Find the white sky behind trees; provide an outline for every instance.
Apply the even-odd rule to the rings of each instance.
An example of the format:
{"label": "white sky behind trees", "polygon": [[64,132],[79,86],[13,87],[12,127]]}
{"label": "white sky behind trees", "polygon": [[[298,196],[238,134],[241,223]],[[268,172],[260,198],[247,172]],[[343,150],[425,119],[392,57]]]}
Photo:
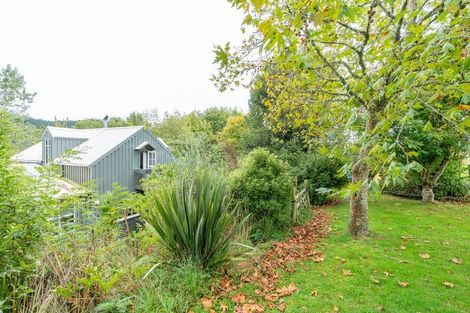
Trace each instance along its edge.
{"label": "white sky behind trees", "polygon": [[228,42],[241,42],[242,35],[239,29],[243,17],[226,0],[188,0],[182,1],[158,0],[1,0],[0,37],[2,44],[0,50],[0,68],[12,63],[26,79],[28,92],[38,92],[35,100],[28,112],[32,117],[50,119],[55,116],[59,119],[79,119],[88,117],[127,116],[130,112],[156,109],[161,117],[165,111],[188,112],[214,106],[229,106],[246,110],[249,92],[241,88],[233,92],[219,93],[209,79],[215,72],[213,45]]}

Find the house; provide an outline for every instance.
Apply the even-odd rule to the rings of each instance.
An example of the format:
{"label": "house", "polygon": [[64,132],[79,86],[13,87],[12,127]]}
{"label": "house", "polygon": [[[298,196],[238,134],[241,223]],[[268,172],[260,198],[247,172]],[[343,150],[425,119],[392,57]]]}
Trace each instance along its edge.
{"label": "house", "polygon": [[140,180],[148,175],[157,164],[173,162],[174,158],[167,145],[159,138],[155,137],[141,126],[108,128],[105,119],[104,128],[88,129],[77,129],[47,126],[40,142],[14,156],[13,159],[24,166],[27,172],[34,176],[38,175],[35,167],[53,162],[60,165],[63,177],[72,182],[80,184],[90,181],[94,182],[99,193],[105,193],[113,190],[113,183],[117,183],[131,191],[141,190]]}

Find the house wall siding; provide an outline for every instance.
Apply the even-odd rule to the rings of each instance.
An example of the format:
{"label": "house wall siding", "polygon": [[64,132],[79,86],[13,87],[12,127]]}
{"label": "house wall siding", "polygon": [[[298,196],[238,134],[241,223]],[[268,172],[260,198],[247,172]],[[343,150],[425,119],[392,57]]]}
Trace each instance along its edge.
{"label": "house wall siding", "polygon": [[134,169],[140,168],[140,152],[134,149],[145,141],[149,142],[157,151],[157,163],[170,163],[173,159],[172,154],[157,140],[149,133],[145,130],[141,130],[129,138],[90,167],[91,179],[95,180],[97,189],[99,193],[105,193],[111,191],[113,183],[115,182],[131,191],[135,190],[135,184]]}
{"label": "house wall siding", "polygon": [[50,160],[53,160],[62,155],[68,150],[70,150],[76,147],[82,143],[86,141],[86,139],[74,138],[66,138],[52,137],[47,130],[42,137],[42,161],[47,164],[46,155],[46,141],[49,141],[51,145],[50,150],[51,155],[50,156]]}
{"label": "house wall siding", "polygon": [[63,155],[67,150],[70,150],[76,147],[82,143],[86,141],[86,139],[70,138],[53,138],[52,145],[52,153],[53,159]]}
{"label": "house wall siding", "polygon": [[62,165],[62,170],[63,176],[69,179],[74,182],[81,184],[90,181],[91,177],[91,173],[89,168],[85,166],[67,165]]}

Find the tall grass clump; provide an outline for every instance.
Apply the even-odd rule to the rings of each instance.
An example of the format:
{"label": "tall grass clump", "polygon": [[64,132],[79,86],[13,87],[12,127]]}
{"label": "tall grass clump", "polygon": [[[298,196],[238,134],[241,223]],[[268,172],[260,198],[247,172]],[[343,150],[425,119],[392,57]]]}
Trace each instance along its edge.
{"label": "tall grass clump", "polygon": [[159,179],[147,184],[146,199],[145,203],[146,208],[142,213],[146,221],[156,236],[158,241],[169,255],[171,259],[186,263],[191,263],[203,269],[214,269],[230,260],[230,246],[246,219],[239,221],[235,213],[230,210],[230,188],[224,179],[207,170],[200,169],[173,175],[165,175]]}

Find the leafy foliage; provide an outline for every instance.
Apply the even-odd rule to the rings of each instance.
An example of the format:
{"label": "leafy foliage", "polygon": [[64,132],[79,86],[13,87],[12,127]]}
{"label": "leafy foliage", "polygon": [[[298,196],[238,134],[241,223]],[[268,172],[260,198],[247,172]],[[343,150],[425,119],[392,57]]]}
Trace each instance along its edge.
{"label": "leafy foliage", "polygon": [[299,163],[293,170],[298,181],[300,183],[306,180],[308,181],[308,188],[311,202],[317,205],[326,203],[328,199],[327,195],[318,191],[319,188],[334,189],[342,188],[347,182],[347,178],[343,176],[340,176],[340,170],[343,165],[339,160],[331,158],[329,156],[316,153],[307,153],[300,157]]}
{"label": "leafy foliage", "polygon": [[228,118],[238,114],[237,110],[229,108],[221,107],[212,107],[205,110],[202,113],[198,114],[210,125],[211,129],[214,134],[219,133],[226,126]]}
{"label": "leafy foliage", "polygon": [[[468,167],[464,165],[460,160],[454,160],[449,163],[434,188],[434,192],[436,200],[449,200],[453,201],[464,200],[470,197],[470,181]],[[385,188],[385,192],[397,195],[416,199],[421,198],[422,189],[423,187],[422,182],[421,173],[414,171],[409,173],[401,183],[393,184]]]}
{"label": "leafy foliage", "polygon": [[238,222],[233,212],[229,211],[230,194],[228,183],[205,170],[198,170],[190,174],[186,173],[181,176],[171,175],[162,178],[160,184],[156,184],[146,191],[146,207],[142,213],[145,219],[150,226],[159,242],[176,261],[193,263],[202,268],[216,268],[230,260],[230,246],[245,220]]}
{"label": "leafy foliage", "polygon": [[29,105],[33,101],[35,94],[27,92],[25,87],[26,83],[23,76],[19,74],[18,68],[14,68],[10,65],[8,65],[0,71],[0,109],[8,111],[12,113],[22,114],[28,109]]}
{"label": "leafy foliage", "polygon": [[241,165],[239,169],[234,172],[232,178],[232,189],[234,194],[234,198],[240,201],[240,206],[252,214],[254,223],[252,238],[256,240],[264,240],[274,236],[285,228],[290,222],[290,215],[292,203],[293,181],[289,171],[288,165],[266,150],[262,148],[258,148],[249,153]]}
{"label": "leafy foliage", "polygon": [[[395,155],[394,160],[403,164],[409,164],[413,162],[419,165],[419,173],[415,174],[411,173],[413,184],[417,184],[420,190],[428,189],[428,193],[433,194],[433,189],[437,187],[442,176],[446,171],[448,164],[452,162],[454,166],[462,161],[468,154],[470,147],[470,135],[466,132],[458,132],[442,113],[449,105],[444,99],[440,108],[432,110],[426,107],[412,111],[409,117],[410,121],[405,124],[397,124],[392,127],[387,139],[390,145],[390,148]],[[457,121],[462,121],[470,115],[465,111],[455,111],[454,116]],[[458,189],[457,185],[460,180],[460,173],[455,173],[454,178],[457,182],[454,186]],[[452,186],[452,182],[447,182],[448,187]],[[451,188],[448,188],[449,195],[452,194]],[[410,187],[410,181],[406,185]],[[440,197],[446,196],[441,193]]]}
{"label": "leafy foliage", "polygon": [[468,126],[468,120],[458,120],[453,113],[459,110],[467,110],[470,97],[469,74],[470,58],[466,41],[469,9],[461,0],[444,2],[438,1],[354,1],[342,2],[320,1],[267,1],[231,0],[233,6],[241,10],[245,16],[243,30],[248,35],[240,49],[233,50],[229,44],[216,47],[215,60],[220,66],[218,73],[213,79],[222,91],[233,85],[241,85],[254,71],[255,75],[261,72],[266,83],[269,98],[265,103],[268,109],[268,116],[275,130],[285,133],[293,129],[300,133],[307,143],[318,137],[334,141],[354,134],[354,140],[348,142],[347,150],[342,144],[338,150],[348,156],[352,172],[350,232],[356,236],[368,235],[367,214],[367,203],[371,156],[381,152],[390,153],[382,144],[380,135],[388,131],[392,120],[407,121],[410,111],[423,106],[435,108],[440,106],[444,95],[455,100],[450,108],[442,113],[454,126],[455,131],[463,132]]}

